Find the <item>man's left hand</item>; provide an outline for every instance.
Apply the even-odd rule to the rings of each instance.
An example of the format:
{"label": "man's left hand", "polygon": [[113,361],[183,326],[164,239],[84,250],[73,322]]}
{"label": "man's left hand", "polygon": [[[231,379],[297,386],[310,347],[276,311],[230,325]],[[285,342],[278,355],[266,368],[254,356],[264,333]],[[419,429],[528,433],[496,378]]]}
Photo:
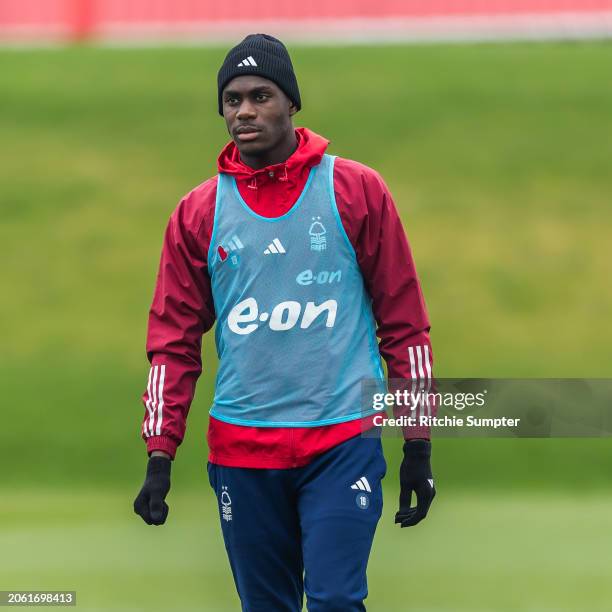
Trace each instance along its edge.
{"label": "man's left hand", "polygon": [[[400,494],[399,509],[395,517],[395,523],[400,523],[402,528],[416,525],[425,518],[436,493],[434,486],[430,462],[431,450],[431,442],[423,439],[406,440],[403,447],[404,457],[400,469],[400,483],[401,489]],[[417,503],[415,507],[411,507],[412,497],[414,491]]]}

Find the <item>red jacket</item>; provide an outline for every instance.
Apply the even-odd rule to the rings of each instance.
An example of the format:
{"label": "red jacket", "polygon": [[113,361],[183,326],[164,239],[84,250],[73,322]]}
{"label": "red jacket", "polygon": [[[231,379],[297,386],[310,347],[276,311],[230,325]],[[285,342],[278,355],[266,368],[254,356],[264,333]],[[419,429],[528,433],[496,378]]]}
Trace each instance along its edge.
{"label": "red jacket", "polygon": [[[162,449],[173,457],[184,436],[187,416],[201,371],[201,336],[215,323],[215,312],[207,266],[207,259],[214,219],[217,177],[213,177],[195,188],[182,199],[171,216],[165,234],[154,296],[149,316],[146,350],[151,367],[143,401],[146,407],[141,431],[149,452]],[[334,172],[334,189],[341,220],[353,247],[372,301],[380,352],[386,362],[389,377],[412,379],[431,376],[432,362],[428,316],[407,238],[389,191],[378,173],[363,164],[337,157]],[[371,427],[371,418],[312,428],[275,428],[232,425],[210,417],[208,435],[209,461],[227,466],[261,468],[284,468],[305,465],[315,456]],[[235,176],[239,191],[248,205],[259,215],[274,217],[284,214],[298,198],[305,184],[311,167],[319,163],[330,141],[305,128],[296,128],[298,147],[286,162],[255,170],[243,164],[233,141],[225,146],[218,159],[218,170]],[[428,428],[412,428],[406,437],[430,437]]]}

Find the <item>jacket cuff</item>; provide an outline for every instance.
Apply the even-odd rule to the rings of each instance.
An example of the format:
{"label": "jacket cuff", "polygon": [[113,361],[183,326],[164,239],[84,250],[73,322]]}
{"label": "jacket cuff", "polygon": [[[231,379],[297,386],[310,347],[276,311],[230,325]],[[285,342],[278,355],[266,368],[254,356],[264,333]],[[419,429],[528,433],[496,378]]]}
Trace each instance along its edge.
{"label": "jacket cuff", "polygon": [[402,428],[404,440],[416,439],[420,439],[431,440],[431,428],[426,426],[406,426]]}
{"label": "jacket cuff", "polygon": [[170,455],[172,460],[174,460],[176,454],[176,450],[178,446],[177,442],[171,438],[166,436],[153,436],[148,438],[146,442],[147,452],[150,456],[153,450],[164,451]]}

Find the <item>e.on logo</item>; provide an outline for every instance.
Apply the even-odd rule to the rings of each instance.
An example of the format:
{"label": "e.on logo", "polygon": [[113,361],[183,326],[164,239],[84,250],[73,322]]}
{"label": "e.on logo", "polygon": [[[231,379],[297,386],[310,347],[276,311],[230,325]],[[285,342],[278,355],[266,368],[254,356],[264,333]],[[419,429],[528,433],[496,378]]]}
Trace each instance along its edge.
{"label": "e.on logo", "polygon": [[274,331],[285,331],[294,327],[301,315],[300,328],[306,329],[321,315],[327,312],[326,327],[334,327],[337,310],[337,300],[328,300],[319,305],[311,301],[306,303],[303,313],[301,304],[296,301],[284,301],[275,306],[270,314],[266,312],[259,313],[257,301],[252,297],[244,300],[235,305],[230,312],[227,320],[230,330],[237,334],[246,335],[251,333],[260,326],[254,321],[267,322],[270,329]]}

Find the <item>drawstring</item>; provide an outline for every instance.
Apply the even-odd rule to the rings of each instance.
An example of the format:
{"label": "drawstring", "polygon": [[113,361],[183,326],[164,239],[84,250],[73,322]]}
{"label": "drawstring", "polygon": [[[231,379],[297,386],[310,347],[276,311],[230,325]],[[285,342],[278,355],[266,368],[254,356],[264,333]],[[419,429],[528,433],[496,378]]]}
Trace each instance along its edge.
{"label": "drawstring", "polygon": [[283,181],[284,182],[288,181],[287,165],[285,164],[283,165],[284,171],[284,175],[278,178],[279,181]]}
{"label": "drawstring", "polygon": [[248,186],[249,189],[258,189],[256,174],[251,179],[247,186]]}

